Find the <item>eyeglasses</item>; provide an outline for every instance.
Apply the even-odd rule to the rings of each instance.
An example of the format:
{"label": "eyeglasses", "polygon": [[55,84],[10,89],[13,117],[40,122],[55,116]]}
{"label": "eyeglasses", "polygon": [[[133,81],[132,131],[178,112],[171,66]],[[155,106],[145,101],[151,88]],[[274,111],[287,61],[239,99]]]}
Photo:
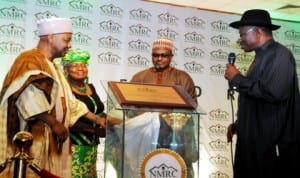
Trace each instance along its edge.
{"label": "eyeglasses", "polygon": [[172,54],[167,54],[161,53],[163,54],[156,53],[152,53],[152,57],[155,58],[160,58],[158,57],[165,58],[171,57],[174,55]]}
{"label": "eyeglasses", "polygon": [[81,68],[79,67],[84,68],[85,68],[89,65],[85,63],[72,63],[67,65],[69,66],[67,67],[76,68]]}

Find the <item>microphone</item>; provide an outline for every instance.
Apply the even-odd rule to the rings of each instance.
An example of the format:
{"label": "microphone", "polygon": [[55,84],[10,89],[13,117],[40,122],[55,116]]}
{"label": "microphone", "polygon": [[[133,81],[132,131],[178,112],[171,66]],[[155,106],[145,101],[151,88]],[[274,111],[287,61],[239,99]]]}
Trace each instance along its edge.
{"label": "microphone", "polygon": [[228,59],[228,63],[232,65],[234,65],[236,57],[235,53],[231,52],[230,54],[229,52]]}
{"label": "microphone", "polygon": [[[231,52],[230,52],[228,56],[228,63],[232,65],[234,65],[236,58],[236,57],[235,53]],[[233,93],[234,94],[233,88],[228,81],[229,87],[227,93],[227,97],[228,101],[230,99],[234,99]]]}

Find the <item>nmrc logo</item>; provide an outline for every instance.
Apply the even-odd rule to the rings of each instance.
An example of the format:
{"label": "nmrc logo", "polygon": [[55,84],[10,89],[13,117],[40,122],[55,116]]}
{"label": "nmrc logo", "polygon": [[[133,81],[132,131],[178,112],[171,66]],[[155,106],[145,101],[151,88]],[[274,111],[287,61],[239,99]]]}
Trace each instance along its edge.
{"label": "nmrc logo", "polygon": [[165,164],[164,163],[162,164],[158,167],[153,167],[153,168],[149,170],[150,176],[150,177],[157,178],[173,178],[178,177],[178,170],[173,167],[169,167]]}

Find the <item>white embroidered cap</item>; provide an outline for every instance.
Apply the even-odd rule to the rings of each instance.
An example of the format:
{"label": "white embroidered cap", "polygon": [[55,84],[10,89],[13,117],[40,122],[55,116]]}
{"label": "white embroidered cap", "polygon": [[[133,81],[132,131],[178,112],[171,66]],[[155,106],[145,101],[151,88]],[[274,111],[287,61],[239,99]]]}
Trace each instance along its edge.
{"label": "white embroidered cap", "polygon": [[164,38],[159,39],[155,40],[154,40],[152,49],[159,48],[165,48],[172,51],[173,49],[173,44],[172,40]]}
{"label": "white embroidered cap", "polygon": [[37,22],[38,35],[41,36],[50,34],[67,33],[72,33],[72,23],[71,19],[66,18],[62,18],[53,17],[46,19],[42,19]]}

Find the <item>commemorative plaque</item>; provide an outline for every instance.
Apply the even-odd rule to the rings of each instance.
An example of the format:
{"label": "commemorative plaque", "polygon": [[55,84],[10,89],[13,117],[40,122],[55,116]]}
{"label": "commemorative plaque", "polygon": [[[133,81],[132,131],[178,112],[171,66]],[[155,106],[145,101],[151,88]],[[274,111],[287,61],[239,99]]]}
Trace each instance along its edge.
{"label": "commemorative plaque", "polygon": [[173,108],[196,109],[196,104],[191,97],[181,86],[158,85],[152,84],[145,84],[124,82],[120,82],[108,81],[108,85],[116,97],[120,105],[125,106],[149,107]]}

